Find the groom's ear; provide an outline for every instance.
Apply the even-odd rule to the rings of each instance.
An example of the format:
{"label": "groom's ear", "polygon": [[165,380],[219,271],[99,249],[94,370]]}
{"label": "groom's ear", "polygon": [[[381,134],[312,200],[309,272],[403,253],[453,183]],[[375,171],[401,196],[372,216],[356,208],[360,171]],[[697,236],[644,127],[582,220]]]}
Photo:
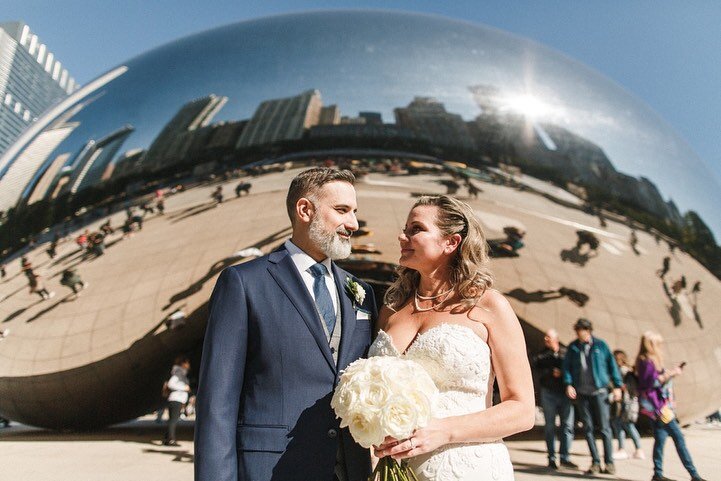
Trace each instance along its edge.
{"label": "groom's ear", "polygon": [[298,200],[296,204],[296,215],[297,219],[304,223],[309,223],[314,213],[314,206],[312,202],[307,198],[303,197]]}

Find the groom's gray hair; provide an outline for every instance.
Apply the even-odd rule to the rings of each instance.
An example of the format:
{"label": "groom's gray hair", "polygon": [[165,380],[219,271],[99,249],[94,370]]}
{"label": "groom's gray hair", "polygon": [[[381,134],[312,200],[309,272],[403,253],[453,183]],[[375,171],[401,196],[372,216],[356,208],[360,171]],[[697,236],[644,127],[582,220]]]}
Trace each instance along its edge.
{"label": "groom's gray hair", "polygon": [[349,170],[341,170],[325,167],[318,167],[306,170],[300,173],[291,181],[286,200],[287,211],[292,224],[294,223],[296,206],[297,202],[302,198],[314,197],[320,188],[327,183],[337,181],[342,181],[354,185],[355,181],[355,175]]}

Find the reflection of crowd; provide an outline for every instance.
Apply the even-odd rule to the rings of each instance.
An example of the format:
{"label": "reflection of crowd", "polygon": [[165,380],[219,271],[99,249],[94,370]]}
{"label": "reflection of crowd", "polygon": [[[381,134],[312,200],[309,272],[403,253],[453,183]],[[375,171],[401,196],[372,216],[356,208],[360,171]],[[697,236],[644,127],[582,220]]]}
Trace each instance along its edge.
{"label": "reflection of crowd", "polygon": [[518,251],[525,246],[523,240],[525,236],[525,231],[515,226],[507,226],[502,229],[506,237],[503,239],[493,239],[488,241],[489,248],[491,257],[518,257]]}
{"label": "reflection of crowd", "polygon": [[[687,448],[674,411],[675,405],[671,381],[675,377],[682,374],[685,363],[669,369],[664,368],[661,347],[662,340],[659,334],[649,331],[642,336],[639,351],[634,364],[630,365],[626,353],[621,350],[611,351],[606,342],[592,334],[593,328],[591,321],[581,318],[574,324],[576,338],[566,349],[560,344],[557,332],[551,328],[544,337],[545,349],[532,357],[532,363],[539,377],[541,388],[540,397],[545,419],[545,436],[547,447],[549,469],[578,468],[570,459],[570,448],[573,438],[574,416],[573,402],[577,405],[593,464],[585,472],[590,475],[616,473],[615,461],[630,458],[624,446],[627,434],[634,443],[633,459],[645,459],[636,424],[640,412],[653,423],[654,433],[653,463],[654,469],[653,481],[668,481],[663,475],[663,447],[668,436],[673,439],[682,462],[694,481],[703,481],[696,469]],[[594,432],[596,427],[600,431],[604,448],[603,465],[597,448]],[[560,419],[561,432],[559,452],[560,467],[556,457],[556,418]],[[618,449],[613,451],[613,437],[618,441]]]}

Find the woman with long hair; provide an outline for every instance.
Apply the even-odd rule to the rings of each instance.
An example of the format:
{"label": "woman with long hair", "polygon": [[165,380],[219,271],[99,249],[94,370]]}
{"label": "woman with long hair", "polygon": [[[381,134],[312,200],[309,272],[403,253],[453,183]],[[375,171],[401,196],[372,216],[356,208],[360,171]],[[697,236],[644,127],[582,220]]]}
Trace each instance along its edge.
{"label": "woman with long hair", "polygon": [[671,380],[682,373],[684,363],[676,367],[669,369],[664,368],[662,348],[663,340],[661,334],[651,331],[646,331],[642,336],[638,355],[636,361],[635,368],[638,378],[639,399],[641,412],[652,419],[654,428],[654,444],[653,453],[654,475],[651,481],[671,481],[663,475],[663,449],[667,438],[671,436],[679,456],[684,466],[694,481],[704,481],[698,473],[694,465],[690,454],[686,446],[685,440],[674,412],[671,397]]}
{"label": "woman with long hair", "polygon": [[628,357],[625,351],[616,349],[613,353],[624,383],[621,398],[614,400],[611,406],[612,415],[611,425],[618,442],[618,450],[613,453],[613,459],[627,459],[629,456],[624,447],[626,434],[630,436],[635,447],[633,457],[637,459],[645,459],[645,454],[641,446],[640,435],[635,425],[638,414],[638,382],[633,367],[629,365]]}
{"label": "woman with long hair", "polygon": [[[488,253],[486,239],[476,215],[470,206],[449,196],[421,197],[411,210],[399,239],[400,247],[398,278],[387,291],[379,322],[381,330],[370,350],[370,355],[395,355],[416,361],[426,369],[438,386],[440,393],[430,424],[402,440],[388,438],[376,451],[376,455],[407,459],[419,480],[444,479],[458,481],[513,480],[513,469],[502,438],[533,427],[535,412],[533,388],[523,333],[518,319],[504,296],[492,288],[493,279],[488,267]],[[498,381],[501,402],[492,406],[494,378]]]}

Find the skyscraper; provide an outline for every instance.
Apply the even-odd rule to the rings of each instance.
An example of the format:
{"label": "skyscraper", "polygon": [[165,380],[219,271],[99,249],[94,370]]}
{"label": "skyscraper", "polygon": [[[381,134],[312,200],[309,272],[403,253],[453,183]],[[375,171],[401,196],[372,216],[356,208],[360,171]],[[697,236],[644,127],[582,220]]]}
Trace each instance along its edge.
{"label": "skyscraper", "polygon": [[72,93],[79,87],[69,73],[47,48],[29,28],[25,23],[16,21],[0,23],[0,155],[10,146],[20,133],[54,103]]}
{"label": "skyscraper", "polygon": [[261,103],[240,136],[236,147],[240,148],[286,140],[294,140],[302,137],[306,129],[318,124],[322,107],[320,92],[316,90],[309,90],[293,97],[268,100]]}
{"label": "skyscraper", "polygon": [[208,125],[216,115],[228,101],[227,97],[211,94],[205,97],[193,100],[184,104],[167,124],[163,128],[148,149],[144,168],[151,171],[155,171],[180,160],[173,157],[173,151],[177,150],[174,146],[183,134]]}
{"label": "skyscraper", "polygon": [[395,116],[397,125],[411,129],[421,138],[425,138],[435,143],[469,149],[474,146],[466,126],[460,115],[447,112],[444,105],[436,99],[428,97],[415,97],[407,107],[394,109]]}

